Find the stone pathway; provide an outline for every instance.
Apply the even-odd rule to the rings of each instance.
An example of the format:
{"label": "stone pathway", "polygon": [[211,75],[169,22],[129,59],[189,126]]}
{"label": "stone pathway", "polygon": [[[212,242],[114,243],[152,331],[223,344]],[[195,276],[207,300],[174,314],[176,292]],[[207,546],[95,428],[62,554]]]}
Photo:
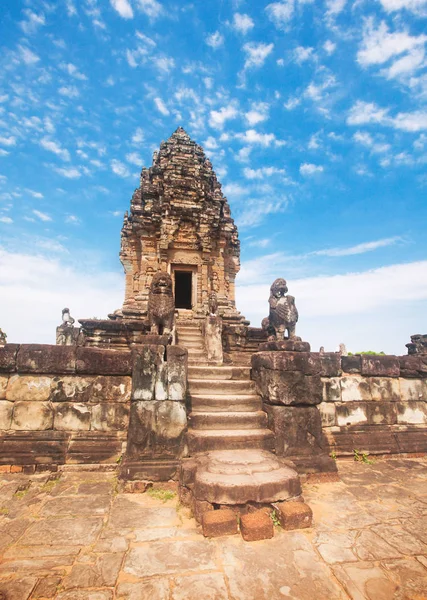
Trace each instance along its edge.
{"label": "stone pathway", "polygon": [[0,475],[0,600],[7,600],[268,600],[334,600],[350,598],[354,600],[427,600],[427,459],[393,459],[372,464],[340,462],[341,483],[305,484],[304,497],[313,509],[315,522],[313,529],[290,532],[277,530],[273,540],[247,543],[237,536],[206,540],[185,509],[177,507],[176,499],[163,501],[154,494],[118,494],[114,473],[82,472],[64,472],[57,480],[51,475]]}

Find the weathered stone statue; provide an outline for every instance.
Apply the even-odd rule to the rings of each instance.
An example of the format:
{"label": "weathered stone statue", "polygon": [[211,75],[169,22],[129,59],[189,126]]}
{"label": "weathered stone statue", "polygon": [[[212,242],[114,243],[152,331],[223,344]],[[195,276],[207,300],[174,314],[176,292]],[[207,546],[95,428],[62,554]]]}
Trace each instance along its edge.
{"label": "weathered stone statue", "polygon": [[5,332],[4,333],[0,327],[0,347],[4,346],[7,342],[7,336]]}
{"label": "weathered stone statue", "polygon": [[408,354],[412,355],[415,354],[427,354],[427,334],[424,335],[418,334],[411,336],[411,343],[405,344],[408,350]]}
{"label": "weathered stone statue", "polygon": [[153,277],[150,288],[148,304],[148,315],[151,333],[159,335],[164,335],[173,334],[174,322],[175,304],[173,294],[173,288],[171,276],[167,272],[159,271]]}
{"label": "weathered stone statue", "polygon": [[339,352],[341,355],[342,356],[348,356],[348,352],[345,344],[344,343],[340,343],[339,346]]}
{"label": "weathered stone statue", "polygon": [[288,339],[293,339],[297,337],[295,331],[298,318],[298,312],[295,303],[295,297],[287,295],[288,289],[286,280],[282,278],[277,278],[271,286],[269,299],[270,311],[268,321],[263,320],[263,329],[267,330],[269,334],[279,340],[284,340],[286,330],[288,333]]}
{"label": "weathered stone statue", "polygon": [[216,292],[212,291],[209,297],[209,314],[212,316],[216,315],[218,310],[218,303],[217,296]]}
{"label": "weathered stone statue", "polygon": [[71,316],[69,307],[62,309],[62,324],[56,328],[56,345],[77,345],[78,338],[80,333],[80,329],[74,327],[75,319]]}

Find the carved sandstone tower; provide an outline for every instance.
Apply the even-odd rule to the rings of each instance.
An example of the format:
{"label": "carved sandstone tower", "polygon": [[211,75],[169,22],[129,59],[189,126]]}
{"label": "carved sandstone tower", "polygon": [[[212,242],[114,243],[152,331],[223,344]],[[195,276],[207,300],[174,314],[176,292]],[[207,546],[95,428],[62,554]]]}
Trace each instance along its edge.
{"label": "carved sandstone tower", "polygon": [[125,298],[121,314],[126,319],[145,319],[147,315],[148,293],[153,275],[159,270],[167,271],[171,275],[174,288],[175,305],[182,315],[194,317],[206,315],[209,309],[209,295],[216,291],[219,314],[233,321],[243,319],[235,309],[235,278],[240,266],[240,248],[237,229],[231,216],[229,206],[210,162],[206,157],[202,148],[192,140],[180,126],[166,142],[162,142],[159,151],[154,153],[152,167],[142,169],[140,187],[134,192],[131,202],[130,212],[125,214],[121,237],[121,248],[120,257],[126,276]]}

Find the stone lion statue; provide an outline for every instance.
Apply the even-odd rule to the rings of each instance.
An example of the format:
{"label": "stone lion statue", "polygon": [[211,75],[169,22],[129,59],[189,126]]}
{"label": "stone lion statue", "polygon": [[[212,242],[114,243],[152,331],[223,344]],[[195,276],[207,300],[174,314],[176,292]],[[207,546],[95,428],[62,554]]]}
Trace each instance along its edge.
{"label": "stone lion statue", "polygon": [[160,335],[173,334],[174,322],[175,304],[173,294],[172,278],[166,271],[160,271],[154,274],[150,287],[148,303],[148,315],[151,333]]}
{"label": "stone lion statue", "polygon": [[288,339],[292,339],[297,337],[295,331],[298,318],[298,312],[295,303],[295,297],[287,295],[288,289],[286,280],[282,278],[278,278],[271,284],[269,302],[270,310],[267,324],[266,319],[263,320],[263,329],[268,331],[270,335],[274,336],[276,339],[281,340],[285,339],[285,332],[288,331]]}
{"label": "stone lion statue", "polygon": [[[0,327],[0,346],[2,346],[6,345],[7,341],[7,336],[5,332],[4,333]],[[0,599],[1,600],[1,597]]]}

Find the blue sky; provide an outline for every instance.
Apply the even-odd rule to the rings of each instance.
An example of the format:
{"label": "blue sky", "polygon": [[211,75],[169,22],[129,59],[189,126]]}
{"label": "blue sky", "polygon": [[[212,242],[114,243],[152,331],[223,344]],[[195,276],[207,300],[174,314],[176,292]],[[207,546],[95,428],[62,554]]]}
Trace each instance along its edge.
{"label": "blue sky", "polygon": [[118,257],[122,219],[143,165],[151,165],[152,152],[181,124],[204,149],[212,161],[239,228],[242,250],[242,268],[238,278],[238,307],[257,327],[267,312],[268,287],[278,275],[287,279],[300,311],[299,333],[317,349],[320,344],[333,351],[341,341],[354,351],[366,349],[403,353],[410,334],[427,331],[427,202],[427,0],[381,0],[369,2],[287,0],[280,2],[213,0],[192,3],[161,0],[2,0],[0,7],[0,326],[9,334],[9,341],[52,342],[63,306],[69,305],[75,317],[105,316],[123,303],[123,276]]}

